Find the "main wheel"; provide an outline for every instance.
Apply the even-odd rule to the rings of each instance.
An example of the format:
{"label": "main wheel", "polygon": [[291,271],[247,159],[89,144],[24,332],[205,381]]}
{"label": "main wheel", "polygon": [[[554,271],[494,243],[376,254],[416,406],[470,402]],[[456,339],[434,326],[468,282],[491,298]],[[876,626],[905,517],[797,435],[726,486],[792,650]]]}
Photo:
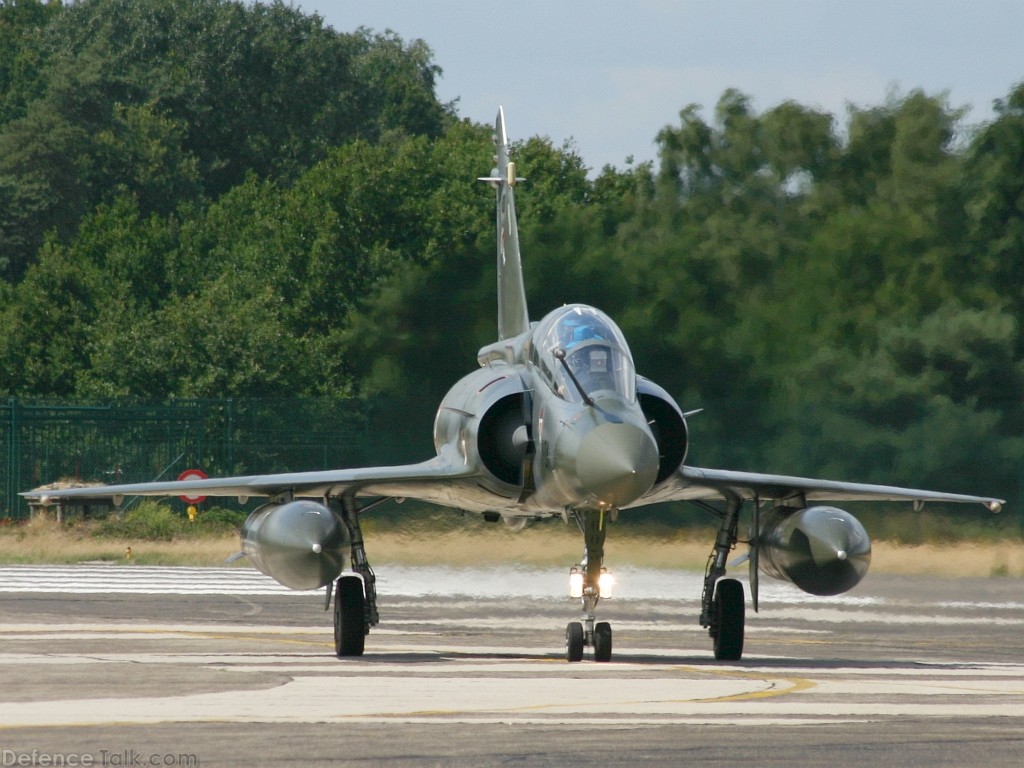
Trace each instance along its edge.
{"label": "main wheel", "polygon": [[585,640],[583,627],[581,622],[571,622],[567,625],[566,634],[566,659],[570,662],[578,662],[582,660]]}
{"label": "main wheel", "polygon": [[745,614],[744,595],[742,583],[734,579],[722,579],[717,584],[712,606],[713,614],[712,636],[714,643],[714,655],[717,660],[726,661],[737,661],[741,659],[744,645],[744,636]]}
{"label": "main wheel", "polygon": [[600,622],[595,625],[594,644],[594,660],[597,662],[607,662],[611,660],[612,652],[612,630],[608,622]]}
{"label": "main wheel", "polygon": [[336,584],[334,619],[335,649],[337,657],[358,656],[363,655],[366,632],[365,601],[362,580],[356,576],[349,575],[340,577]]}

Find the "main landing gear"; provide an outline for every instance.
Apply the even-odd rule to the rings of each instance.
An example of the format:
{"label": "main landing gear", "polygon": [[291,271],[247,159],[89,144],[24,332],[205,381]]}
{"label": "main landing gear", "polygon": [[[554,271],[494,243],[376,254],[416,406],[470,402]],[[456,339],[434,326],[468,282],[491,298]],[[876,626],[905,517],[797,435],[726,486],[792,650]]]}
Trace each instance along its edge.
{"label": "main landing gear", "polygon": [[610,662],[612,654],[612,630],[609,622],[596,622],[595,610],[600,598],[610,596],[611,583],[609,574],[602,567],[604,545],[608,512],[601,510],[573,510],[571,514],[584,534],[585,549],[581,563],[570,570],[570,595],[581,599],[583,611],[582,621],[569,622],[566,631],[566,659],[570,662],[581,662],[586,647],[592,648],[594,661]]}
{"label": "main landing gear", "polygon": [[[361,656],[364,651],[365,638],[371,627],[379,623],[376,597],[375,576],[367,560],[359,518],[360,513],[369,509],[371,505],[359,510],[353,496],[347,494],[340,499],[330,500],[330,507],[346,525],[351,538],[351,562],[352,572],[342,574],[335,583],[334,622],[335,653],[338,657]],[[330,593],[328,593],[328,608],[330,601]]]}
{"label": "main landing gear", "polygon": [[743,501],[739,496],[729,495],[714,548],[709,560],[706,572],[702,600],[701,626],[707,628],[712,639],[715,658],[721,661],[737,661],[742,657],[745,629],[745,609],[743,584],[737,580],[721,578],[726,574],[726,563],[730,552],[736,544],[739,515]]}

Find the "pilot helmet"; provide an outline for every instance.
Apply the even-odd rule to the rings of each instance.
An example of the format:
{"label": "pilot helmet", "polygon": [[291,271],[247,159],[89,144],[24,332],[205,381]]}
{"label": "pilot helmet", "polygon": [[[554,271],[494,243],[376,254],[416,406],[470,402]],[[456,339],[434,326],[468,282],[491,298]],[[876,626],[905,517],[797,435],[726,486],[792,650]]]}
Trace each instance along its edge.
{"label": "pilot helmet", "polygon": [[589,340],[596,339],[602,340],[606,338],[603,327],[591,317],[585,315],[573,313],[565,317],[561,323],[561,340],[564,348],[569,349],[576,345]]}

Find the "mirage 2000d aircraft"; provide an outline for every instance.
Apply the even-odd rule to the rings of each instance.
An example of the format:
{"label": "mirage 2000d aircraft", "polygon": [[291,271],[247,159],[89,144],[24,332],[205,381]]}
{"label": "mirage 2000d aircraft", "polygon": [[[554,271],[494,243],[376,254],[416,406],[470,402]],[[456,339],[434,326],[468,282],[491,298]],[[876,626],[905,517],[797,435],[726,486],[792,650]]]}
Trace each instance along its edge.
{"label": "mirage 2000d aircraft", "polygon": [[567,624],[565,652],[568,661],[580,661],[589,647],[596,661],[608,661],[612,654],[612,630],[607,622],[596,622],[596,607],[608,588],[603,553],[608,524],[635,507],[685,499],[711,508],[721,520],[704,581],[699,623],[709,630],[717,660],[739,660],[744,646],[745,600],[741,581],[724,577],[729,554],[737,544],[741,508],[751,501],[747,557],[752,607],[758,609],[758,572],[788,581],[814,595],[835,595],[851,589],[866,575],[872,547],[864,527],[850,514],[829,503],[844,500],[975,502],[998,512],[1002,500],[893,487],[700,468],[687,465],[687,416],[664,388],[637,374],[626,339],[613,321],[598,309],[580,304],[564,305],[531,324],[524,291],[514,198],[518,172],[510,157],[503,112],[499,110],[495,127],[496,167],[486,181],[497,192],[498,340],[478,351],[479,367],[455,384],[441,402],[434,425],[435,458],[410,465],[26,492],[24,496],[54,502],[76,498],[109,499],[118,505],[125,496],[203,495],[267,499],[241,527],[242,552],[258,570],[297,591],[327,588],[327,607],[333,594],[336,655],[361,656],[369,628],[379,623],[374,576],[367,559],[359,515],[383,500],[406,497],[503,519],[513,527],[531,519],[558,517],[576,522],[583,536],[583,557],[570,571],[570,594],[582,601],[582,620]]}

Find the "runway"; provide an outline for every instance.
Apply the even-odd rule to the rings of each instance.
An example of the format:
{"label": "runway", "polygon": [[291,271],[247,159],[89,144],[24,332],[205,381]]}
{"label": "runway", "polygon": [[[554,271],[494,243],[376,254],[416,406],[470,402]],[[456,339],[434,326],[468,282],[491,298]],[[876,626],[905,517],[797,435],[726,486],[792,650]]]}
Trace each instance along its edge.
{"label": "runway", "polygon": [[704,764],[843,765],[843,757],[870,754],[870,765],[888,757],[902,765],[1014,765],[1024,754],[1024,585],[1019,579],[947,580],[871,576],[851,595],[823,600],[773,582],[764,584],[760,615],[749,611],[745,660],[730,666],[714,662],[706,632],[698,626],[700,574],[641,570],[621,572],[618,596],[599,607],[615,630],[613,662],[569,664],[561,659],[565,623],[576,616],[576,603],[561,594],[566,574],[521,569],[509,571],[379,566],[382,624],[370,634],[363,659],[336,660],[322,594],[290,592],[254,571],[241,568],[190,569],[84,565],[0,567],[0,754],[13,759],[32,752],[117,757],[139,754],[167,760],[190,754],[201,764],[255,764],[575,765],[669,764],[695,760]]}

